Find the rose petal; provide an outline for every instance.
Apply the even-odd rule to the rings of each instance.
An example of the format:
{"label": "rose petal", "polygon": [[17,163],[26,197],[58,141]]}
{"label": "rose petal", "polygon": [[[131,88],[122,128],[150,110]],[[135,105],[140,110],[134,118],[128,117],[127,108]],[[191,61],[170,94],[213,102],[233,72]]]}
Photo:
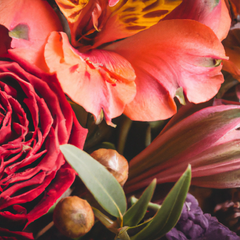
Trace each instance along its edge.
{"label": "rose petal", "polygon": [[[12,230],[23,230],[26,225],[45,214],[57,199],[70,187],[74,180],[76,173],[65,161],[63,156],[60,152],[59,147],[59,143],[72,143],[78,147],[83,147],[87,131],[80,126],[55,76],[47,74],[32,66],[28,63],[14,55],[14,59],[19,61],[20,65],[15,62],[10,61],[0,61],[0,86],[1,104],[0,108],[1,112],[2,123],[8,118],[12,135],[10,141],[6,136],[0,147],[0,218],[6,225],[2,226]],[[58,189],[55,194],[51,194],[52,183],[54,188],[57,183]],[[11,238],[15,237],[14,232],[8,231],[7,236]],[[0,234],[1,236],[6,233],[1,228]],[[57,174],[57,182],[54,181]],[[73,128],[76,133],[72,134]],[[21,132],[23,136],[18,136]]]}
{"label": "rose petal", "polygon": [[0,32],[1,38],[0,51],[0,55],[6,54],[8,49],[11,47],[11,43],[12,39],[13,38],[9,37],[8,32],[9,32],[7,28],[4,26],[0,24]]}
{"label": "rose petal", "polygon": [[20,231],[9,231],[8,229],[0,228],[1,235],[3,236],[3,239],[0,235],[0,240],[9,240],[7,239],[12,240],[34,240],[33,235],[34,234]]}

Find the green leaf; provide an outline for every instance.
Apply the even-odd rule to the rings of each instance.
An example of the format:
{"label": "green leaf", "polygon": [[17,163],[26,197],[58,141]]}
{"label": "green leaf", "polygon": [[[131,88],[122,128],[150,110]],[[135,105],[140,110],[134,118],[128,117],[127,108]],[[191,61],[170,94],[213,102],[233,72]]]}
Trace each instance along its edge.
{"label": "green leaf", "polygon": [[130,240],[130,238],[127,232],[128,227],[125,227],[121,228],[121,229],[118,234],[115,238],[115,240]]}
{"label": "green leaf", "polygon": [[89,190],[93,195],[98,202],[107,212],[113,216],[122,218],[121,214],[122,215],[126,210],[126,198],[124,192],[122,188],[115,178],[109,173],[105,167],[98,162],[85,152],[74,146],[69,144],[60,145],[60,149],[64,155],[69,164],[76,170],[79,176]]}
{"label": "green leaf", "polygon": [[127,227],[127,232],[128,230],[132,230],[135,229],[133,230],[139,229],[139,231],[142,230],[145,226],[151,222],[153,218],[150,218],[145,221],[137,225],[131,227]]}
{"label": "green leaf", "polygon": [[9,36],[13,38],[20,39],[29,40],[29,26],[26,24],[18,24],[14,29],[9,32]]}
{"label": "green leaf", "polygon": [[150,223],[143,229],[138,233],[131,238],[131,240],[146,240],[150,239],[152,240],[157,239],[164,235],[172,229],[176,224],[181,214],[182,208],[189,188],[191,179],[191,166],[189,165],[187,169],[172,189],[165,199],[161,207],[156,214]]}
{"label": "green leaf", "polygon": [[130,208],[128,210],[124,215],[123,218],[123,222],[124,226],[134,226],[138,224],[143,218],[146,213],[148,206],[148,204],[152,198],[156,185],[156,180],[155,178],[144,192],[136,203]]}

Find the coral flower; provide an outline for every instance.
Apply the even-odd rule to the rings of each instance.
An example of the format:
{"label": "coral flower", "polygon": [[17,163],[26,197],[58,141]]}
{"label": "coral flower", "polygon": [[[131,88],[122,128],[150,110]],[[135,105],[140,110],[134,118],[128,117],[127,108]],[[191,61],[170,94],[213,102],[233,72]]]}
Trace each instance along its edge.
{"label": "coral flower", "polygon": [[[34,63],[45,71],[45,62],[49,72],[56,72],[64,91],[72,99],[94,115],[96,120],[100,120],[103,114],[108,123],[111,124],[111,119],[124,113],[133,120],[149,121],[169,118],[176,113],[176,106],[173,98],[178,95],[178,90],[182,89],[185,96],[191,102],[197,103],[207,101],[216,94],[223,80],[221,72],[221,60],[226,58],[223,46],[220,41],[226,36],[230,26],[230,19],[224,1],[217,1],[213,0],[203,1],[177,0],[173,1],[165,0],[135,1],[97,0],[83,1],[57,0],[56,2],[67,20],[71,31],[71,45],[66,33],[59,31],[58,20],[53,24],[47,24],[42,35],[39,31],[35,31],[35,38],[41,37],[41,43],[34,42],[42,51],[42,44],[46,42],[44,53],[44,63],[40,50],[36,54]],[[41,20],[46,19],[52,14],[52,19],[55,19],[51,9],[40,7],[44,14]],[[36,26],[38,22],[32,14],[29,18],[31,23],[29,33],[32,33],[32,26]],[[14,17],[15,25],[24,23],[24,15]],[[0,22],[11,31],[11,26],[7,25],[1,20]],[[30,4],[39,4],[40,0],[35,0]],[[48,38],[45,36],[53,31]],[[6,14],[1,18],[7,18]]]}
{"label": "coral flower", "polygon": [[[229,17],[224,2],[215,3],[215,1],[195,1],[190,6],[192,10],[188,17],[179,15],[190,1],[185,1],[180,5],[179,1],[114,1],[94,0],[75,4],[71,1],[63,0],[58,0],[57,3],[69,22],[71,33],[71,46],[65,33],[61,32],[52,32],[45,47],[45,60],[51,72],[56,72],[59,80],[65,92],[75,101],[81,105],[98,119],[102,111],[107,122],[123,113],[132,119],[144,121],[170,118],[176,111],[176,106],[174,100],[177,90],[181,87],[188,100],[195,103],[206,101],[215,95],[224,79],[220,73],[221,67],[220,60],[225,58],[225,52],[219,40],[225,37],[230,25]],[[172,11],[176,11],[177,20],[170,17],[168,21],[163,19]],[[195,11],[199,11],[197,20],[193,16]],[[227,20],[224,25],[219,26],[223,19]],[[209,21],[209,27],[205,26]]]}

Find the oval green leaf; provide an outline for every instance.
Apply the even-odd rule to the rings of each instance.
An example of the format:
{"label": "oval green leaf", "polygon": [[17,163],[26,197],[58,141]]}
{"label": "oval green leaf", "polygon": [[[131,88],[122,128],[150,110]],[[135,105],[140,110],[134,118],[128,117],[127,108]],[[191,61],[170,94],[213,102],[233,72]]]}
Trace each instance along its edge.
{"label": "oval green leaf", "polygon": [[147,240],[149,239],[154,240],[159,238],[164,235],[172,229],[176,224],[181,214],[182,208],[190,185],[191,177],[191,166],[189,165],[187,169],[183,174],[167,196],[164,201],[161,207],[156,214],[150,223],[143,229],[138,233],[132,237],[131,236],[131,240]]}
{"label": "oval green leaf", "polygon": [[74,146],[69,144],[60,145],[60,149],[65,157],[67,161],[76,171],[81,179],[89,190],[93,195],[98,202],[107,212],[113,216],[122,218],[121,214],[122,215],[126,210],[126,198],[124,192],[122,188],[115,178],[109,173],[105,167],[98,162],[85,152]]}
{"label": "oval green leaf", "polygon": [[149,203],[152,198],[156,185],[156,180],[155,178],[144,192],[136,203],[130,208],[128,210],[124,215],[123,218],[123,225],[126,226],[134,226],[138,224],[143,218],[146,213],[148,206]]}

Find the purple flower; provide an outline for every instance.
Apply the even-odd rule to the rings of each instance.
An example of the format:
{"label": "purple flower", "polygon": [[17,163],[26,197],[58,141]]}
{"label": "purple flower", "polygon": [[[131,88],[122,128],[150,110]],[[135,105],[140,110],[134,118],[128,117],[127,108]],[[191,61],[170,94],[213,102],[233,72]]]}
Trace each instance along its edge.
{"label": "purple flower", "polygon": [[225,226],[218,222],[216,218],[211,216],[210,214],[204,214],[198,204],[197,200],[190,194],[188,194],[183,208],[181,216],[176,226],[169,232],[166,235],[162,240],[166,239],[169,240],[240,240],[240,237],[235,233],[231,231]]}

